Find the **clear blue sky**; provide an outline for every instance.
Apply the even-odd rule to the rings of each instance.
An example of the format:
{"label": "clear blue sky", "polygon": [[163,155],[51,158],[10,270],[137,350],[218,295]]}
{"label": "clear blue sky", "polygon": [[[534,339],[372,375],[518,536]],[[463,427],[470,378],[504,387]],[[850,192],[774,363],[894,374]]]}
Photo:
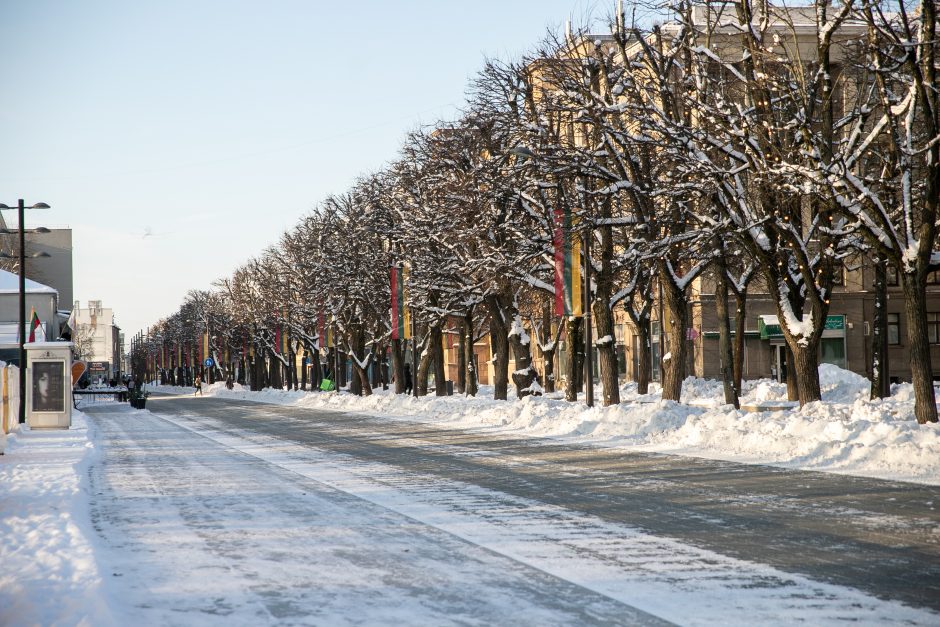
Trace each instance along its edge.
{"label": "clear blue sky", "polygon": [[549,28],[560,30],[569,16],[577,26],[589,12],[601,17],[613,11],[615,0],[341,1],[162,0],[158,2],[13,0],[0,3],[0,75],[4,91],[0,104],[0,203],[45,201],[54,208],[28,216],[27,225],[65,226],[73,228],[75,298],[83,302],[93,298],[112,308],[127,337],[176,310],[189,289],[204,289],[268,246],[327,194],[346,191],[357,175],[378,169],[394,157],[405,133],[419,124],[450,117],[462,102],[469,79],[488,57],[513,57],[533,47]]}

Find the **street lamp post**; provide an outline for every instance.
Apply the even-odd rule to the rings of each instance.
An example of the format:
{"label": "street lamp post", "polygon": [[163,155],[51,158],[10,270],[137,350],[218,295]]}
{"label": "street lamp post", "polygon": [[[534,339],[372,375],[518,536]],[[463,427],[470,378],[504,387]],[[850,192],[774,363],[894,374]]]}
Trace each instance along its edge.
{"label": "street lamp post", "polygon": [[[25,327],[26,323],[25,304],[26,296],[25,283],[25,235],[27,231],[24,225],[25,209],[47,209],[51,207],[42,202],[26,207],[23,199],[19,199],[18,203],[19,269],[19,393],[19,424],[26,423],[26,374]],[[38,227],[27,232],[48,233],[49,229]],[[49,257],[48,253],[42,252],[32,255],[32,257]],[[8,210],[13,208],[0,203],[0,210]],[[2,253],[0,258],[16,258],[12,255]],[[0,233],[11,233],[15,232],[5,228]]]}

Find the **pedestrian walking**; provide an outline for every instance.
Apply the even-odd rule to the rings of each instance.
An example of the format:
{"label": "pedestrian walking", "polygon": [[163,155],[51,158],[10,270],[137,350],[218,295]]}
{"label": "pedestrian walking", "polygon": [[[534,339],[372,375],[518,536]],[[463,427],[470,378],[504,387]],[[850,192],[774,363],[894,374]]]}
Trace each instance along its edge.
{"label": "pedestrian walking", "polygon": [[198,394],[202,396],[202,383],[201,379],[199,375],[196,375],[194,382],[195,389],[194,396]]}

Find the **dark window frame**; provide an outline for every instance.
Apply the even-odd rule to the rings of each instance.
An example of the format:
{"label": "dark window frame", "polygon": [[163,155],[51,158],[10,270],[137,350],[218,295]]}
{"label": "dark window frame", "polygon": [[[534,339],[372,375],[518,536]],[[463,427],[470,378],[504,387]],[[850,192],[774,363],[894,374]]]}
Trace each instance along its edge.
{"label": "dark window frame", "polygon": [[940,344],[940,312],[927,312],[927,340],[929,344]]}
{"label": "dark window frame", "polygon": [[[900,315],[899,313],[887,313],[887,338],[889,345],[896,346],[901,346],[901,338]],[[891,330],[893,326],[896,329],[895,334],[896,341],[892,342],[892,335]]]}

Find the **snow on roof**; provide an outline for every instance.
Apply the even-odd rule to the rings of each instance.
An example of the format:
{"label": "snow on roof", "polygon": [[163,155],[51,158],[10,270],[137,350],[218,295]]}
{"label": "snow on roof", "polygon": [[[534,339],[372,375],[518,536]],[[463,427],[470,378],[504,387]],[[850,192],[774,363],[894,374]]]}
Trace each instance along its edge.
{"label": "snow on roof", "polygon": [[[17,274],[4,270],[0,270],[0,294],[15,293],[19,293],[19,278]],[[56,289],[29,279],[25,279],[25,291],[28,293],[53,293],[58,294]]]}

